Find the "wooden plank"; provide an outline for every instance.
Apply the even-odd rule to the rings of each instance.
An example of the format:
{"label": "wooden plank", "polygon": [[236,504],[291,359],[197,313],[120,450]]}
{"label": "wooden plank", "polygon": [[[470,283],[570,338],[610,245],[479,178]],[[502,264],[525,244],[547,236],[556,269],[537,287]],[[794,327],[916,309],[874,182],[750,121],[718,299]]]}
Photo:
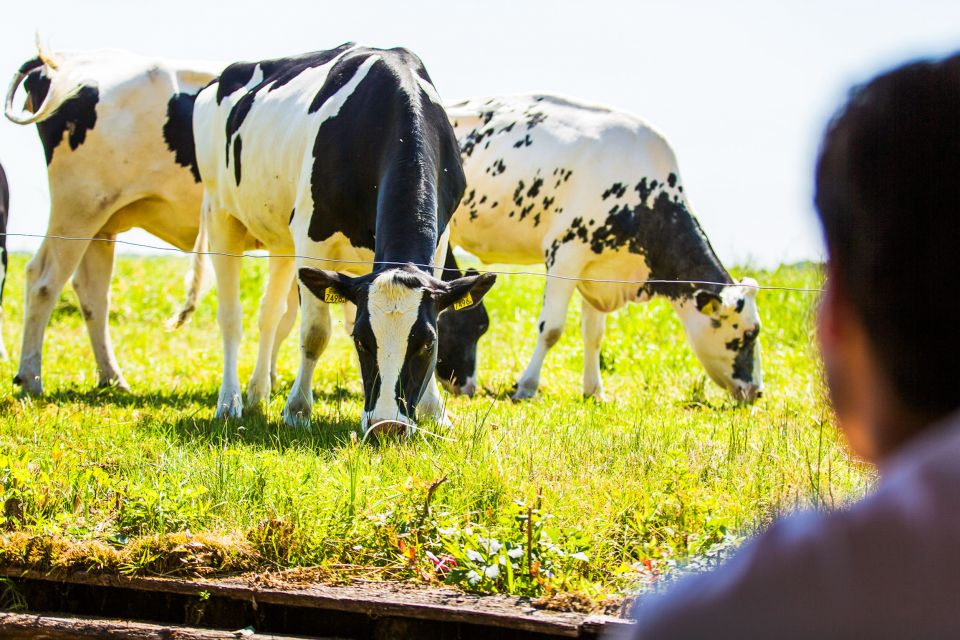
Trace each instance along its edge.
{"label": "wooden plank", "polygon": [[504,596],[479,596],[445,588],[417,588],[391,583],[339,586],[316,585],[304,588],[278,589],[253,586],[240,579],[217,580],[135,577],[79,572],[43,572],[0,569],[0,575],[50,581],[125,588],[145,591],[197,596],[204,592],[210,595],[239,601],[354,613],[375,617],[393,617],[469,624],[545,634],[561,637],[595,636],[630,623],[626,620],[603,616],[535,609],[527,598]]}
{"label": "wooden plank", "polygon": [[229,631],[195,628],[178,625],[160,625],[110,619],[103,619],[81,616],[59,616],[0,612],[0,637],[11,640],[67,640],[87,638],[103,638],[121,640],[234,640],[242,638],[246,640],[294,640],[294,636],[268,635],[237,631]]}

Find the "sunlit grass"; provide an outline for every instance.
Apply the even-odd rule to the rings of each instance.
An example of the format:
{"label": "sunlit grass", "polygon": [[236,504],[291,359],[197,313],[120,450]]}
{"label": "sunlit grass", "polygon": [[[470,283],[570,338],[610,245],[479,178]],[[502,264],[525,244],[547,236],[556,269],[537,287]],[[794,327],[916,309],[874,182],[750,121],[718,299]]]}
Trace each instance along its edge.
{"label": "sunlit grass", "polygon": [[[547,359],[538,398],[523,404],[511,404],[508,393],[531,354],[543,279],[526,276],[501,277],[487,299],[492,328],[481,344],[481,392],[473,399],[449,398],[455,427],[444,434],[373,446],[356,441],[362,391],[352,349],[339,321],[314,383],[316,401],[311,432],[284,427],[279,416],[297,365],[296,339],[283,345],[279,386],[265,412],[226,423],[212,419],[221,363],[214,295],[208,295],[189,326],[167,333],[162,324],[180,302],[186,259],[122,257],[117,264],[111,324],[119,361],[134,392],[98,391],[88,339],[71,291],[64,294],[49,327],[44,356],[45,399],[19,399],[11,382],[19,349],[24,256],[12,257],[3,332],[13,360],[0,364],[0,469],[7,564],[31,565],[12,541],[38,534],[67,543],[99,539],[121,555],[109,566],[150,573],[157,564],[138,560],[133,548],[160,535],[187,531],[243,540],[257,567],[322,566],[374,575],[432,581],[444,579],[476,590],[526,593],[577,590],[598,598],[653,578],[673,564],[755,531],[783,512],[806,506],[835,507],[864,493],[873,475],[849,456],[836,433],[821,384],[812,331],[813,294],[768,291],[759,294],[766,393],[753,407],[738,406],[705,378],[669,305],[658,300],[611,315],[602,354],[607,404],[582,399],[578,301],[572,304],[566,334]],[[255,310],[266,269],[265,261],[249,259],[244,272],[245,337],[240,379],[250,375],[255,357]],[[749,274],[766,284],[818,287],[822,275],[808,264]]]}

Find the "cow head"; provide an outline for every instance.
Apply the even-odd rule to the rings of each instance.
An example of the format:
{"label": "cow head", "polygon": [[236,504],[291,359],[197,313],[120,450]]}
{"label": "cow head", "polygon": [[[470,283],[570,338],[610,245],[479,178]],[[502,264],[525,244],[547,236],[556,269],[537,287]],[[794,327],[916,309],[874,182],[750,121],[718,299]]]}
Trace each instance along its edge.
{"label": "cow head", "polygon": [[437,319],[440,312],[451,306],[461,310],[476,306],[495,281],[494,274],[469,275],[447,283],[408,265],[359,277],[351,277],[340,273],[310,268],[300,268],[300,281],[322,301],[350,301],[358,307],[353,336],[359,359],[364,391],[364,410],[362,422],[364,432],[376,435],[405,430],[416,423],[416,408],[433,374],[437,358]]}
{"label": "cow head", "polygon": [[757,285],[753,279],[744,278],[740,283],[726,286],[719,291],[699,290],[681,304],[681,316],[695,352],[711,379],[726,390],[738,401],[751,402],[762,395],[762,372],[758,339],[761,325],[756,303]]}
{"label": "cow head", "polygon": [[[484,304],[480,303],[461,310],[450,309],[438,317],[439,338],[436,369],[436,373],[442,385],[451,393],[471,396],[475,393],[477,386],[476,366],[477,362],[477,343],[489,328],[489,318]],[[477,275],[476,270],[470,269],[465,273],[468,277]]]}

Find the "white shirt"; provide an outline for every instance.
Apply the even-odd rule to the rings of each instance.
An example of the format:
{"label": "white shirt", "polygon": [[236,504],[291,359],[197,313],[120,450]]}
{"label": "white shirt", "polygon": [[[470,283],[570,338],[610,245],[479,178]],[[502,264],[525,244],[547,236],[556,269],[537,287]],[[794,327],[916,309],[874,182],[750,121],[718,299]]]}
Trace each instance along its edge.
{"label": "white shirt", "polygon": [[639,623],[622,637],[649,639],[799,638],[821,640],[832,638],[960,638],[960,413],[908,441],[886,464],[877,491],[843,511],[801,514],[781,520],[740,550],[715,572],[687,577],[660,597],[640,598],[632,613]]}

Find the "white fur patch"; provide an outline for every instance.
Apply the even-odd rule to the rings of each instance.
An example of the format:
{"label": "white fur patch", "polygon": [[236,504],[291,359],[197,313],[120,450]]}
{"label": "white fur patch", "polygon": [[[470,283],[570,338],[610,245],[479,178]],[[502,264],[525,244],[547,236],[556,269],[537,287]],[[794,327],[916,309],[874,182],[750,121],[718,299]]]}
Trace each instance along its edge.
{"label": "white fur patch", "polygon": [[417,318],[423,295],[421,288],[412,289],[396,280],[397,270],[391,270],[377,277],[370,286],[368,297],[368,308],[371,325],[376,341],[376,356],[381,382],[379,395],[369,420],[369,424],[382,420],[404,420],[394,392],[407,352],[410,333]]}

